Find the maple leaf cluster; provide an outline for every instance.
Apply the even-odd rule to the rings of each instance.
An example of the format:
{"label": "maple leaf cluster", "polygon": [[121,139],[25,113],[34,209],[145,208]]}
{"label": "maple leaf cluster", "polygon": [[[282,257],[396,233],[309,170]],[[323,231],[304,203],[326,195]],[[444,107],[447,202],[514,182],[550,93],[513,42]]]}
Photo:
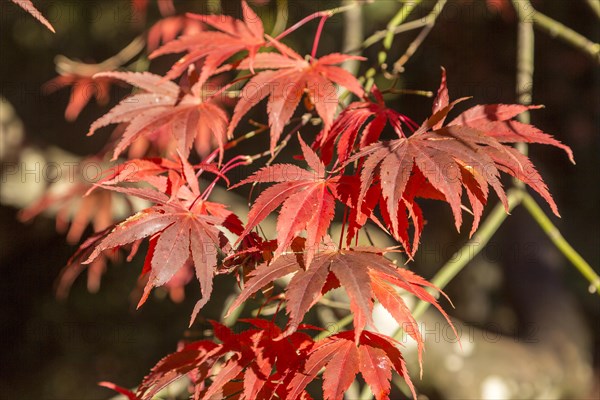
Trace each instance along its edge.
{"label": "maple leaf cluster", "polygon": [[[151,399],[172,382],[185,376],[191,383],[192,399],[232,398],[237,399],[312,399],[306,389],[324,367],[323,380],[323,394],[325,399],[340,399],[359,372],[372,389],[377,400],[388,398],[391,389],[390,382],[392,369],[405,378],[412,393],[416,396],[414,388],[409,379],[405,363],[398,348],[399,344],[390,338],[374,332],[364,331],[360,334],[360,345],[355,344],[353,331],[335,334],[323,340],[315,342],[307,333],[297,331],[283,338],[280,328],[273,322],[261,319],[244,319],[239,322],[249,323],[253,328],[237,333],[217,322],[211,321],[217,342],[206,340],[182,344],[179,350],[159,361],[134,392],[107,382],[99,383],[127,396],[130,400]],[[305,330],[316,328],[302,324],[299,329]]]}
{"label": "maple leaf cluster", "polygon": [[[431,291],[438,290],[431,283],[384,257],[390,249],[357,246],[362,227],[369,221],[393,237],[410,259],[416,253],[426,221],[418,199],[435,199],[449,204],[457,230],[462,227],[464,209],[473,215],[471,235],[475,232],[492,189],[508,210],[501,172],[520,180],[542,196],[558,216],[558,210],[544,182],[529,159],[509,144],[520,142],[549,144],[563,149],[573,161],[572,150],[533,126],[513,120],[517,115],[540,106],[498,104],[473,106],[446,123],[450,111],[465,98],[450,102],[445,69],[430,117],[420,124],[385,104],[384,92],[375,87],[366,92],[358,79],[339,66],[345,61],[366,59],[337,53],[303,57],[282,42],[283,36],[268,37],[259,16],[242,0],[243,20],[227,16],[188,14],[184,16],[169,16],[150,30],[150,59],[173,53],[185,53],[164,76],[146,72],[111,71],[94,75],[94,80],[126,82],[137,89],[90,126],[89,135],[109,125],[116,125],[110,146],[113,161],[129,157],[106,172],[100,182],[74,190],[69,196],[87,196],[69,238],[80,238],[94,204],[106,204],[111,193],[143,200],[148,206],[113,226],[109,218],[94,218],[96,234],[84,242],[66,270],[96,263],[121,248],[128,248],[130,260],[145,239],[149,244],[141,274],[146,283],[138,306],[142,305],[156,286],[183,286],[193,268],[202,293],[192,313],[191,324],[211,298],[214,277],[233,273],[243,287],[228,311],[231,312],[277,280],[291,274],[291,279],[277,299],[283,302],[288,319],[285,329],[260,318],[245,321],[254,327],[237,335],[220,323],[213,322],[215,339],[185,344],[179,351],[161,360],[134,393],[105,382],[131,399],[150,399],[174,380],[187,375],[194,398],[310,398],[306,388],[323,370],[323,398],[341,399],[359,371],[378,399],[389,398],[392,370],[402,376],[415,395],[398,343],[373,331],[372,309],[377,300],[416,342],[420,362],[424,343],[416,322],[401,295],[410,294],[435,306],[452,325]],[[302,324],[307,313],[328,292],[339,287],[346,291],[354,319],[353,329],[316,341],[302,330],[313,329]],[[208,199],[219,181],[234,189],[248,183],[261,189],[243,222],[225,205]],[[269,131],[271,145],[263,154],[227,157],[229,149],[263,131]],[[237,128],[246,115],[266,98],[267,121],[250,134],[240,136]],[[272,164],[280,149],[297,137],[305,169],[293,164]],[[227,172],[271,155],[268,164],[236,185],[230,185]],[[276,239],[262,238],[259,225],[278,209]],[[337,210],[344,210],[339,244],[334,244],[329,235]],[[320,124],[320,133],[306,143],[298,131],[310,120]],[[221,96],[235,85],[241,94],[234,107]],[[356,100],[341,108],[337,88],[344,87]],[[135,1],[136,7],[145,9],[147,1]],[[44,207],[38,205],[28,212],[32,216]],[[220,80],[226,84],[217,90],[214,83]],[[386,131],[394,137],[385,141]]]}

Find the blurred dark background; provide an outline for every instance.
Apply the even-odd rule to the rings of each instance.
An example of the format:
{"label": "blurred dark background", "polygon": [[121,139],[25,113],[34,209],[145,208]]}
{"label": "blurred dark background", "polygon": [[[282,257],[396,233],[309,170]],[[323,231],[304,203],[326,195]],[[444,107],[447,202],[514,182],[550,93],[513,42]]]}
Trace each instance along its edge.
{"label": "blurred dark background", "polygon": [[[186,331],[189,315],[199,291],[192,284],[182,305],[174,303],[165,296],[156,296],[137,312],[130,298],[143,258],[139,256],[130,264],[110,265],[98,293],[88,294],[83,274],[75,283],[67,301],[57,302],[52,288],[60,270],[77,247],[65,245],[64,235],[56,234],[53,217],[40,217],[28,225],[17,222],[17,200],[0,205],[0,399],[100,399],[110,397],[110,392],[95,385],[103,379],[133,388],[158,359],[173,350]],[[129,1],[37,1],[38,6],[58,30],[54,36],[11,2],[2,0],[0,73],[4,135],[21,122],[25,136],[13,145],[3,137],[2,168],[19,161],[22,152],[42,152],[53,146],[82,157],[96,153],[107,142],[109,128],[91,138],[84,136],[90,124],[109,109],[93,103],[86,107],[75,122],[66,122],[63,116],[70,92],[67,88],[45,97],[40,86],[56,76],[53,58],[59,54],[89,62],[99,62],[115,54],[160,17],[157,6],[151,1],[145,21],[132,17]],[[598,374],[600,339],[600,307],[597,295],[588,293],[588,283],[555,248],[524,209],[517,208],[493,238],[489,246],[446,288],[456,307],[450,314],[472,326],[518,338],[534,335],[531,343],[539,347],[552,342],[552,334],[565,346],[572,344],[579,355],[560,365],[565,375],[574,374],[574,368],[594,366],[594,370],[585,372],[588,385]],[[551,218],[565,237],[597,271],[600,260],[599,204],[600,104],[598,64],[575,49],[536,30],[533,102],[547,107],[532,112],[532,123],[573,148],[577,165],[571,165],[563,152],[547,146],[531,145],[529,154],[545,179],[559,207],[563,219]],[[429,37],[407,64],[399,85],[407,89],[437,90],[441,65],[447,69],[450,97],[474,96],[472,103],[515,103],[516,48],[517,26],[513,9],[489,7],[496,2],[451,0]],[[447,205],[426,203],[428,219],[420,254],[411,268],[429,279],[466,239],[466,233],[456,234]],[[565,1],[534,1],[536,8],[598,43],[600,24],[583,0]],[[384,28],[400,3],[387,0],[364,6],[365,36]],[[388,104],[420,122],[431,112],[431,99],[417,96],[395,96]],[[328,21],[318,54],[342,50],[343,17],[338,15]],[[311,12],[339,5],[334,1],[289,2],[290,21],[297,21]],[[287,41],[302,52],[310,52],[316,21],[290,36]],[[251,3],[264,18],[267,32],[274,22],[275,0]],[[419,31],[397,35],[389,59],[400,57]],[[20,198],[20,191],[40,192],[35,182],[23,182],[22,188],[8,187],[2,179],[3,198]],[[218,318],[225,297],[218,292],[205,311],[204,318]],[[205,0],[175,2],[178,11],[206,11]],[[443,387],[421,383],[430,398],[451,397]],[[262,137],[243,146],[248,155],[266,148]],[[363,53],[368,59],[362,71],[375,62],[380,46],[376,44]],[[164,58],[150,64],[153,71],[162,73],[175,58]],[[129,92],[118,87],[111,92],[111,106]],[[258,121],[267,121],[262,105],[251,116]],[[598,388],[585,387],[586,398],[598,398]],[[239,10],[238,3],[222,2],[225,12]],[[193,336],[202,330],[202,321],[186,334]],[[533,359],[542,376],[546,361]],[[425,363],[425,381],[436,365]],[[281,162],[296,151],[290,147],[281,157]],[[414,15],[427,14],[429,1]],[[231,282],[223,281],[222,286],[231,288]]]}

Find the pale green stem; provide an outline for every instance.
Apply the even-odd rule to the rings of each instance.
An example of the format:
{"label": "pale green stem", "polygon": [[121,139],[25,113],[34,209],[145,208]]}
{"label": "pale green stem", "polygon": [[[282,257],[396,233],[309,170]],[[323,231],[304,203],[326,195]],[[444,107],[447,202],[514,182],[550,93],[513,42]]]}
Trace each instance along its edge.
{"label": "pale green stem", "polygon": [[[519,17],[518,46],[517,63],[518,68],[517,77],[517,92],[519,104],[529,105],[532,101],[532,93],[534,66],[534,41],[533,22],[520,7],[520,0],[512,0]],[[530,195],[525,193],[523,200],[523,204],[529,212],[547,234],[556,246],[573,264],[591,284],[590,288],[598,292],[600,283],[598,276],[591,267],[572,247],[552,224],[550,219]],[[529,123],[531,118],[528,111],[518,117],[521,123]],[[527,144],[521,143],[517,147],[522,153],[527,154]],[[516,181],[519,187],[524,188],[524,184],[520,181]]]}
{"label": "pale green stem", "polygon": [[[529,20],[525,19],[522,13],[519,13],[518,33],[517,44],[517,65],[516,88],[517,100],[520,104],[529,105],[532,103],[533,93],[533,79],[535,66],[534,63],[535,37],[533,27],[533,23]],[[519,121],[526,124],[530,124],[530,113],[527,111],[517,117]],[[517,143],[516,148],[525,155],[529,152],[527,143]],[[523,182],[515,178],[512,183],[524,190],[525,186]],[[518,7],[516,3],[514,8]]]}
{"label": "pale green stem", "polygon": [[220,320],[225,326],[232,327],[235,325],[239,318],[245,307],[246,303],[243,303],[229,314],[229,316],[225,317],[226,312],[230,307],[230,306],[235,300],[235,299],[240,293],[236,293],[231,295],[226,299],[225,304],[223,308],[221,318]]}
{"label": "pale green stem", "polygon": [[[347,54],[351,49],[359,47],[363,41],[364,37],[363,11],[361,7],[354,7],[344,14],[344,40],[342,52]],[[358,74],[360,67],[360,60],[349,60],[343,63],[342,67],[355,76]],[[350,92],[346,89],[340,91],[340,95],[339,99],[340,103],[343,107],[347,106],[350,100],[349,96]],[[357,0],[344,0],[341,5],[350,5],[357,2]]]}
{"label": "pale green stem", "polygon": [[403,23],[417,6],[421,3],[422,0],[416,0],[405,3],[396,14],[389,22],[387,26],[387,32],[383,41],[383,46],[385,50],[379,53],[379,64],[381,65],[385,62],[387,58],[387,54],[390,49],[393,42],[394,34],[394,29]]}
{"label": "pale green stem", "polygon": [[570,45],[580,50],[589,56],[597,62],[600,62],[600,44],[591,41],[582,35],[561,23],[537,11],[533,6],[529,0],[513,0],[513,4],[516,11],[522,21],[532,21],[537,28],[545,32],[551,36],[557,38]]}
{"label": "pale green stem", "polygon": [[600,19],[600,0],[586,0],[587,3],[592,10],[595,14],[598,19]]}
{"label": "pale green stem", "polygon": [[[431,281],[437,288],[442,289],[482,250],[505,220],[508,215],[502,204],[498,204],[491,212],[485,221],[471,239],[454,254],[450,259],[438,272]],[[328,330],[322,332],[315,337],[315,340],[320,340],[338,332],[353,321],[353,316],[350,314],[340,320]],[[509,206],[509,212],[513,210],[520,202],[522,198],[522,192],[517,189],[510,189],[507,195]],[[428,302],[420,301],[417,305],[412,313],[415,319],[419,318],[430,305]],[[401,331],[400,329],[392,336],[397,339],[400,337]]]}
{"label": "pale green stem", "polygon": [[[393,35],[424,27],[428,24],[428,19],[426,18],[424,19],[420,19],[408,22],[398,26],[392,30]],[[381,30],[374,33],[366,39],[365,39],[360,48],[354,49],[350,51],[350,53],[357,52],[363,49],[367,48],[384,39],[389,32],[386,28],[385,30]]]}
{"label": "pale green stem", "polygon": [[[361,7],[354,7],[344,14],[344,38],[342,52],[347,53],[361,45],[364,39],[363,11]],[[360,61],[357,60],[345,61],[342,67],[354,75],[356,75],[360,67]],[[342,0],[342,6],[348,6],[357,2],[357,0]]]}
{"label": "pale green stem", "polygon": [[349,314],[334,324],[330,324],[327,329],[321,332],[314,337],[315,341],[321,340],[339,332],[353,321],[353,315]]}
{"label": "pale green stem", "polygon": [[[481,226],[470,240],[450,258],[450,259],[438,272],[430,282],[440,289],[442,289],[483,249],[508,216],[502,204],[498,203]],[[522,197],[522,192],[517,189],[510,189],[507,195],[510,213],[521,201]],[[428,302],[420,301],[417,305],[412,313],[414,318],[417,319],[425,312],[430,305]],[[402,332],[400,328],[392,337],[399,338]]]}
{"label": "pale green stem", "polygon": [[590,291],[600,294],[600,278],[594,270],[567,241],[553,224],[550,219],[536,202],[529,194],[525,193],[522,200],[523,205],[538,224],[547,235],[557,248],[578,270],[590,283]]}
{"label": "pale green stem", "polygon": [[429,34],[433,28],[439,15],[440,15],[447,1],[448,0],[438,0],[434,7],[425,19],[427,23],[424,28],[409,46],[404,55],[397,60],[394,64],[393,71],[395,74],[403,72],[405,63],[411,58]]}

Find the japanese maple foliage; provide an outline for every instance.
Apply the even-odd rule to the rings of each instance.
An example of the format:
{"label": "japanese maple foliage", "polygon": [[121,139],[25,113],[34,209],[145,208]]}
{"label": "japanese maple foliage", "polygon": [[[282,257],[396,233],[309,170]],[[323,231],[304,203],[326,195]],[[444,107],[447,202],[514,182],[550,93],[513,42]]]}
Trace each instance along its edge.
{"label": "japanese maple foliage", "polygon": [[210,76],[228,59],[241,51],[246,50],[251,64],[258,50],[265,44],[264,29],[261,20],[248,5],[245,1],[241,1],[244,21],[225,16],[188,14],[188,18],[197,20],[217,30],[193,34],[187,34],[168,42],[162,47],[153,52],[149,57],[154,58],[165,54],[187,52],[189,53],[179,60],[165,76],[170,79],[176,78],[186,71],[188,67],[199,60],[203,60],[202,71],[198,80],[202,83]]}
{"label": "japanese maple foliage", "polygon": [[18,5],[35,18],[47,28],[52,32],[55,33],[55,29],[52,25],[42,14],[34,5],[31,0],[10,0],[14,3]]}
{"label": "japanese maple foliage", "polygon": [[268,103],[269,125],[271,129],[271,152],[274,148],[280,136],[301,100],[305,92],[321,118],[325,130],[330,129],[338,103],[338,96],[334,83],[346,88],[361,98],[364,92],[356,78],[337,65],[349,60],[362,60],[362,57],[346,55],[334,53],[308,61],[292,50],[273,41],[273,44],[284,54],[270,53],[259,53],[252,61],[244,60],[238,68],[244,69],[253,68],[266,70],[257,74],[248,82],[246,91],[236,106],[229,129],[230,133],[246,113],[268,95]]}
{"label": "japanese maple foliage", "polygon": [[191,86],[183,89],[178,85],[165,79],[161,76],[147,73],[109,72],[95,75],[96,78],[116,78],[132,84],[144,91],[143,93],[135,94],[125,99],[108,113],[93,123],[88,134],[92,135],[99,128],[116,123],[129,123],[114,151],[113,160],[117,158],[123,151],[142,135],[151,135],[160,130],[167,130],[175,142],[177,150],[187,158],[193,143],[197,142],[201,155],[207,155],[212,139],[216,142],[222,154],[228,122],[228,117],[225,111],[210,98],[203,100],[203,88],[201,80]]}
{"label": "japanese maple foliage", "polygon": [[[322,371],[322,399],[341,399],[359,372],[378,400],[390,397],[392,371],[400,375],[416,397],[398,342],[377,332],[372,316],[374,304],[378,301],[417,344],[419,363],[425,342],[403,296],[411,295],[434,306],[452,324],[433,294],[439,290],[425,279],[387,259],[386,253],[403,250],[410,260],[417,250],[426,219],[417,199],[434,199],[449,204],[458,230],[462,226],[464,209],[473,214],[471,236],[476,230],[492,189],[508,209],[501,173],[519,179],[543,197],[557,216],[559,212],[544,182],[529,159],[509,144],[520,142],[548,144],[563,149],[573,162],[572,150],[539,129],[512,119],[521,113],[541,107],[510,104],[475,105],[446,123],[450,111],[465,98],[450,102],[445,69],[430,116],[420,126],[409,117],[385,104],[384,91],[374,86],[365,92],[361,81],[339,65],[350,60],[368,61],[364,57],[335,53],[315,57],[321,30],[328,16],[317,12],[275,38],[268,36],[258,15],[242,0],[243,19],[216,15],[172,16],[173,2],[163,4],[165,19],[150,29],[150,59],[173,53],[187,53],[163,76],[148,72],[114,71],[94,75],[99,82],[124,81],[137,89],[90,126],[89,135],[116,123],[110,151],[116,164],[94,184],[78,185],[62,199],[67,202],[86,193],[67,239],[77,241],[91,219],[96,233],[83,243],[65,271],[70,283],[86,264],[104,266],[120,247],[129,249],[129,261],[147,239],[149,243],[141,276],[146,282],[138,307],[145,303],[154,287],[172,285],[180,289],[189,279],[192,265],[202,293],[192,313],[191,324],[211,298],[214,276],[228,274],[236,277],[242,289],[229,308],[229,314],[262,291],[265,303],[278,301],[276,316],[288,316],[285,328],[261,317],[241,321],[253,326],[237,334],[220,322],[212,322],[214,339],[182,344],[178,351],[160,360],[134,392],[106,382],[101,383],[133,399],[151,399],[172,382],[187,376],[193,399],[225,398],[250,399],[310,399],[307,387]],[[316,341],[308,332],[320,328],[304,325],[309,310],[337,287],[346,291],[354,327]],[[249,210],[241,219],[225,205],[215,201],[212,191],[220,183],[232,189],[252,183],[254,196]],[[317,16],[322,18],[311,55],[304,57],[284,43],[284,36]],[[360,247],[356,244],[365,224],[370,221],[398,242],[397,248]],[[144,207],[113,226],[110,205],[111,194],[144,200]],[[271,145],[261,153],[231,156],[228,150],[264,131],[269,131]],[[274,162],[281,148],[292,143],[308,169],[292,164]],[[271,157],[264,166],[230,186],[231,170]],[[263,121],[248,121],[257,128],[249,133],[240,132],[241,121],[266,98]],[[259,225],[279,208],[275,237],[264,237]],[[330,237],[337,209],[343,212],[338,245]],[[310,121],[319,125],[320,133],[314,137],[298,131]],[[233,111],[221,100],[223,94],[240,94]],[[46,208],[48,197],[23,214],[27,219]],[[339,87],[356,97],[346,106],[340,102]],[[129,159],[121,159],[140,139],[145,141]],[[70,104],[67,116],[77,115],[83,104]],[[292,277],[283,289],[275,286],[287,275]],[[145,10],[147,1],[134,1],[135,8]],[[31,2],[13,0],[32,12]],[[222,81],[223,87],[216,91],[210,82]],[[92,206],[101,211],[92,219]]]}

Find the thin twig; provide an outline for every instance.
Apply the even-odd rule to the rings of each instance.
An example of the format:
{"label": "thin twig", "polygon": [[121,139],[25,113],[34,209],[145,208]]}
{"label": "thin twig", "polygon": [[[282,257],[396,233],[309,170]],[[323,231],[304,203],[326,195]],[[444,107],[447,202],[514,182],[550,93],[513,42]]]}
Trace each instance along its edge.
{"label": "thin twig", "polygon": [[271,158],[266,162],[265,167],[269,167],[272,163],[287,145],[292,135],[300,131],[300,129],[304,127],[311,120],[312,114],[310,113],[305,113],[301,118],[300,122],[292,129],[288,133],[279,143],[279,144],[275,149]]}
{"label": "thin twig", "polygon": [[[381,30],[374,33],[362,42],[361,46],[348,51],[347,53],[356,53],[361,51],[377,43],[386,37],[388,33],[388,29]],[[412,21],[402,24],[392,30],[393,34],[394,35],[424,27],[428,23],[426,19],[419,19]]]}
{"label": "thin twig", "polygon": [[404,72],[404,65],[414,54],[429,34],[433,28],[435,24],[428,24],[423,28],[419,34],[413,41],[409,46],[405,52],[394,64],[393,69],[393,73],[395,74]]}
{"label": "thin twig", "polygon": [[325,297],[323,297],[317,302],[320,304],[327,307],[336,308],[347,311],[351,309],[348,303],[341,302],[329,299]]}
{"label": "thin twig", "polygon": [[97,64],[89,64],[73,60],[63,55],[57,55],[55,58],[56,70],[60,75],[73,74],[90,77],[100,72],[111,71],[122,66],[142,51],[146,43],[143,36],[138,36],[132,40],[129,44],[115,55]]}
{"label": "thin twig", "polygon": [[331,324],[327,327],[330,329],[322,331],[314,337],[314,341],[319,341],[339,332],[353,321],[353,314],[348,314],[348,315],[339,320],[335,325]]}
{"label": "thin twig", "polygon": [[395,94],[414,95],[421,96],[429,98],[432,98],[435,94],[431,91],[420,90],[408,89],[401,89],[393,88],[393,87],[385,90],[381,90],[381,93],[391,93]]}
{"label": "thin twig", "polygon": [[[342,52],[348,54],[353,49],[360,47],[364,39],[364,28],[362,7],[356,7],[351,9],[346,13],[344,15],[344,36]],[[343,63],[342,67],[351,73],[351,74],[356,76],[359,70],[360,64],[360,60],[349,60]],[[344,0],[342,4],[345,5],[349,5],[358,1],[356,0]]]}
{"label": "thin twig", "polygon": [[598,19],[600,19],[600,0],[586,0],[586,2],[595,14]]}
{"label": "thin twig", "polygon": [[423,29],[409,46],[403,56],[398,59],[394,64],[393,71],[395,75],[404,71],[404,65],[414,54],[427,37],[435,25],[437,18],[441,13],[447,1],[448,0],[439,0],[425,19],[427,23]]}
{"label": "thin twig", "polygon": [[[519,103],[526,105],[531,105],[534,68],[534,41],[533,22],[520,10],[518,0],[513,0],[515,8],[519,11],[518,51],[517,60],[517,94]],[[523,204],[536,221],[548,235],[555,245],[588,280],[591,284],[590,289],[600,294],[600,279],[591,267],[572,247],[564,238],[538,204],[529,194],[525,193],[523,199]],[[529,123],[531,118],[528,111],[518,117],[521,123]],[[527,154],[528,147],[526,143],[520,143],[517,147],[522,153]],[[517,185],[524,190],[524,184],[518,180]]]}
{"label": "thin twig", "polygon": [[304,18],[280,34],[274,39],[280,40],[284,37],[293,32],[308,22],[314,19],[324,17],[324,16],[331,17],[339,13],[345,12],[357,6],[364,4],[363,2],[354,2],[354,3],[347,5],[326,10],[316,12]]}
{"label": "thin twig", "polygon": [[580,50],[589,56],[595,61],[600,63],[600,44],[591,41],[582,35],[561,23],[537,11],[533,6],[529,0],[513,0],[514,7],[519,17],[523,21],[532,21],[537,28],[547,33],[551,36],[557,38],[570,45]]}
{"label": "thin twig", "polygon": [[[517,60],[516,93],[518,103],[525,105],[531,105],[533,97],[533,78],[535,67],[534,61],[535,49],[535,36],[532,22],[524,18],[522,12],[519,16],[517,46]],[[526,124],[530,124],[530,113],[527,111],[522,113],[517,117],[519,121]],[[528,155],[528,147],[527,143],[518,143],[514,146],[524,155]],[[514,185],[524,190],[525,186],[523,182],[515,178],[513,180]]]}
{"label": "thin twig", "polygon": [[590,292],[597,292],[600,296],[600,276],[594,270],[566,240],[537,203],[529,194],[525,193],[522,200],[523,206],[528,210],[530,214],[542,229],[548,236],[557,248],[578,270],[590,283]]}
{"label": "thin twig", "polygon": [[384,64],[386,60],[390,49],[393,42],[394,34],[394,29],[402,24],[406,19],[411,14],[414,9],[418,7],[422,0],[416,0],[404,4],[390,21],[389,21],[384,39],[383,40],[383,45],[384,49],[379,55],[379,64],[382,65]]}
{"label": "thin twig", "polygon": [[[440,289],[442,289],[484,248],[508,216],[503,206],[500,202],[494,208],[479,229],[470,240],[457,251],[432,279],[430,282]],[[507,196],[509,207],[509,212],[521,202],[522,196],[522,191],[515,189],[510,189]],[[424,313],[431,304],[420,300],[412,313],[413,317],[417,319]],[[402,332],[400,327],[393,337],[398,338]]]}

